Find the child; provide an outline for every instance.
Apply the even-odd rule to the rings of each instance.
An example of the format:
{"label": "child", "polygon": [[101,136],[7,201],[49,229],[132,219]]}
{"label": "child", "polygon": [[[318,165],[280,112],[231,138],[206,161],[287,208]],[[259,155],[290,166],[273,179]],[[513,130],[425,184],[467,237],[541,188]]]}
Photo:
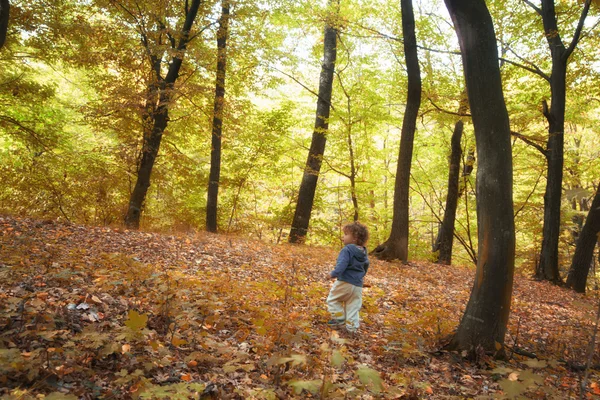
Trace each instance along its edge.
{"label": "child", "polygon": [[327,275],[329,279],[337,279],[330,291],[327,301],[328,310],[333,317],[327,324],[333,327],[346,324],[346,329],[350,332],[356,332],[359,326],[359,311],[362,305],[362,297],[363,279],[367,272],[369,266],[369,262],[365,245],[368,239],[368,231],[366,226],[358,222],[354,222],[343,227],[344,236],[343,241],[345,246],[339,253],[334,270]]}

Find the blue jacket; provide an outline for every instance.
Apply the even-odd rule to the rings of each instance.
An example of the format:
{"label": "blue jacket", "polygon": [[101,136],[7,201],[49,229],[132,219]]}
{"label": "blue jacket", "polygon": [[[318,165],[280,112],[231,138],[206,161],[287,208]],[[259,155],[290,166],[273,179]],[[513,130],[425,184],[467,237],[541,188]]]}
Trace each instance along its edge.
{"label": "blue jacket", "polygon": [[352,244],[347,244],[340,252],[337,259],[335,268],[330,275],[338,278],[338,280],[346,282],[359,287],[363,287],[363,279],[366,274],[369,267],[369,262],[366,248]]}

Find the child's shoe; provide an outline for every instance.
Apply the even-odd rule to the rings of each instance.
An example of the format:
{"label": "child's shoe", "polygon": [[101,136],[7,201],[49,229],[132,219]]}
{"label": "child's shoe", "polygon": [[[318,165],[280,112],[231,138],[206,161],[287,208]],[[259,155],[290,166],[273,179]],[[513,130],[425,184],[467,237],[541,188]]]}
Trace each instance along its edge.
{"label": "child's shoe", "polygon": [[328,326],[332,327],[336,327],[341,326],[345,324],[345,319],[332,319],[327,322]]}

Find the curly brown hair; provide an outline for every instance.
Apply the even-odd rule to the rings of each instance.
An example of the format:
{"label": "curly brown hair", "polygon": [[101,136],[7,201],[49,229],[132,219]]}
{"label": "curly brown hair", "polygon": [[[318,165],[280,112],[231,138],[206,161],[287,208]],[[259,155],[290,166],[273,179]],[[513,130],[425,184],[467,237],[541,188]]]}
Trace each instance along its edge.
{"label": "curly brown hair", "polygon": [[360,246],[364,246],[367,242],[369,238],[368,228],[363,224],[357,221],[349,224],[346,224],[343,228],[343,232],[346,234],[351,234],[354,238],[356,240],[356,244]]}

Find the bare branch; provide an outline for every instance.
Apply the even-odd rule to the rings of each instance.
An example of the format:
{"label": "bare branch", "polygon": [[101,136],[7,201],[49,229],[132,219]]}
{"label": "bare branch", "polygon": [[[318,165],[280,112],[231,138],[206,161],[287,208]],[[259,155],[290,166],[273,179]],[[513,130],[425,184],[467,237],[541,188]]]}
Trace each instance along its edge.
{"label": "bare branch", "polygon": [[188,43],[190,42],[200,35],[207,29],[212,26],[218,23],[218,21],[215,21],[205,26],[194,35],[193,35],[189,38]]}
{"label": "bare branch", "polygon": [[450,115],[453,115],[461,117],[471,117],[471,114],[467,113],[455,112],[448,110],[444,109],[436,104],[429,96],[428,99],[430,102],[437,110]]}
{"label": "bare branch", "polygon": [[511,131],[511,135],[519,139],[538,150],[545,157],[549,156],[547,150],[542,147],[539,143],[537,143],[533,140],[525,136],[520,133],[513,131]]}
{"label": "bare branch", "polygon": [[535,12],[539,14],[541,17],[542,13],[542,10],[531,2],[532,1],[526,0],[522,0],[524,3],[528,5],[535,10]]}
{"label": "bare branch", "polygon": [[532,196],[536,189],[544,173],[544,170],[542,169],[534,186],[521,206],[515,213],[514,216],[515,220],[518,215],[525,207],[529,201],[530,197]]}
{"label": "bare branch", "polygon": [[574,50],[578,43],[580,38],[584,23],[588,13],[591,4],[591,0],[586,0],[577,26],[572,40],[570,44],[563,55],[565,61],[567,60]]}
{"label": "bare branch", "polygon": [[351,176],[339,170],[331,165],[328,160],[324,157],[323,156],[323,161],[326,163],[329,168],[340,175],[341,175],[349,179],[351,179]]}
{"label": "bare branch", "polygon": [[291,75],[271,65],[267,65],[267,67],[272,69],[284,75],[293,80],[316,97],[325,102],[332,108],[332,110],[336,111],[332,103],[327,101],[326,100],[321,98],[318,94],[298,80],[298,79]]}

